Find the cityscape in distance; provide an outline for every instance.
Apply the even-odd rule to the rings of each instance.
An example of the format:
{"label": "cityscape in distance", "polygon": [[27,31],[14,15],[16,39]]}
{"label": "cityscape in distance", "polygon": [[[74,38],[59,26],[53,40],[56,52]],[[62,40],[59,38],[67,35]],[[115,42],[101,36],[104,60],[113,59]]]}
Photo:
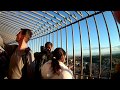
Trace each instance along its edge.
{"label": "cityscape in distance", "polygon": [[[101,53],[101,78],[104,77],[102,78],[108,79],[110,74],[110,57],[110,53]],[[92,57],[92,76],[98,78],[100,70],[100,60],[99,55],[95,54],[93,54]],[[113,74],[115,70],[114,69],[116,68],[114,68],[116,64],[120,63],[120,46],[116,46],[112,48],[112,71],[111,71]],[[90,56],[88,55],[83,55],[83,74],[85,75],[89,75],[89,70],[90,60]],[[81,67],[81,56],[77,55],[75,55],[75,60],[76,64],[75,68],[75,72],[79,74],[80,76],[81,69],[80,71]],[[70,55],[69,54],[68,59],[69,64],[71,64],[72,66],[73,62],[73,57],[74,56]],[[109,52],[107,51],[111,49],[109,48],[102,48],[101,51],[103,50],[105,51],[106,49],[106,52]],[[87,73],[85,72],[86,70],[87,72]]]}

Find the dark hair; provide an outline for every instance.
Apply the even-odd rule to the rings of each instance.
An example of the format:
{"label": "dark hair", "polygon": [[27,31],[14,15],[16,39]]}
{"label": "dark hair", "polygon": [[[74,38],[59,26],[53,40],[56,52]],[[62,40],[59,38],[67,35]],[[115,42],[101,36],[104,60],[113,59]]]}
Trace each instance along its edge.
{"label": "dark hair", "polygon": [[32,36],[32,31],[29,29],[22,29],[21,27],[22,35],[26,35],[27,37],[27,41],[29,41],[29,40]]}
{"label": "dark hair", "polygon": [[45,47],[47,47],[49,45],[53,46],[54,45],[50,42],[46,42]]}
{"label": "dark hair", "polygon": [[53,57],[51,65],[53,69],[53,73],[59,74],[59,71],[61,68],[59,64],[58,60],[60,60],[63,55],[66,55],[66,52],[61,48],[56,48],[53,52]]}
{"label": "dark hair", "polygon": [[45,47],[43,46],[40,47],[42,53],[43,52],[45,51]]}

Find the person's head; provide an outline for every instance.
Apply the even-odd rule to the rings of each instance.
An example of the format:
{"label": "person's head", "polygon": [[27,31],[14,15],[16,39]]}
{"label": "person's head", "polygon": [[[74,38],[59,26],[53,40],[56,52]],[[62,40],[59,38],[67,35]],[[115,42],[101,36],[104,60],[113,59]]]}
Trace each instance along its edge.
{"label": "person's head", "polygon": [[16,39],[17,43],[18,42],[22,40],[23,40],[27,43],[30,39],[32,36],[32,31],[29,29],[21,29],[21,31],[15,36],[17,36]]}
{"label": "person's head", "polygon": [[57,58],[55,59],[62,62],[65,62],[66,54],[65,50],[61,48],[56,48],[53,52],[53,58]]}
{"label": "person's head", "polygon": [[59,73],[59,71],[61,68],[59,64],[59,61],[63,62],[64,64],[66,56],[66,51],[65,53],[64,49],[60,48],[56,48],[53,52],[53,54],[52,65],[51,65],[53,69],[54,74],[55,73]]}
{"label": "person's head", "polygon": [[45,47],[43,46],[40,47],[42,53],[43,52],[45,51]]}
{"label": "person's head", "polygon": [[53,46],[54,45],[50,42],[46,42],[45,47],[47,50],[51,51],[51,50]]}

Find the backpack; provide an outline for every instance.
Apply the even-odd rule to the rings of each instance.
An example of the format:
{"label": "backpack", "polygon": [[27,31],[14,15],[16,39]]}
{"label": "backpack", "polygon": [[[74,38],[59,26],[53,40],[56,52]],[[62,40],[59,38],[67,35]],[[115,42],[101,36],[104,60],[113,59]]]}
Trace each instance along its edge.
{"label": "backpack", "polygon": [[52,52],[49,52],[43,51],[41,52],[37,53],[39,52],[34,53],[34,55],[36,58],[35,62],[36,61],[35,69],[36,67],[35,71],[36,69],[36,71],[35,75],[37,76],[35,76],[37,80],[38,79],[42,79],[41,74],[41,66],[49,60],[52,59]]}
{"label": "backpack", "polygon": [[9,66],[9,62],[10,60],[6,51],[2,51],[1,53],[0,51],[0,79],[5,79],[3,78],[7,77],[7,73]]}
{"label": "backpack", "polygon": [[30,50],[29,46],[28,48],[25,49],[25,52],[22,56],[23,63],[24,65],[22,69],[22,75],[21,79],[27,79],[27,64],[28,60],[27,56]]}
{"label": "backpack", "polygon": [[37,79],[41,79],[41,74],[40,71],[41,73],[40,67],[44,64],[47,59],[46,53],[45,55],[43,52],[38,52],[40,53],[36,52],[35,54],[34,52],[35,62],[36,60],[35,69],[35,78]]}

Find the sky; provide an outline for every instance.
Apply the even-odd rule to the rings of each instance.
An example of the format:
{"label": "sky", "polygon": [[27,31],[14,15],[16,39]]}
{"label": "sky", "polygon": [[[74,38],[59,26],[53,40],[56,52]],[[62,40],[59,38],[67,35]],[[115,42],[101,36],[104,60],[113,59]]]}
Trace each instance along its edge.
{"label": "sky", "polygon": [[[120,46],[120,41],[118,33],[114,19],[110,11],[105,11],[107,12],[104,12],[105,17],[108,27],[108,28],[110,35],[112,49],[113,53],[118,52],[120,51],[120,48],[117,46]],[[100,37],[100,42],[102,55],[103,54],[105,53],[108,54],[110,50],[109,47],[109,43],[107,30],[104,19],[103,18],[102,14],[98,14],[100,15],[95,15],[95,17],[97,24],[98,29]],[[91,49],[92,54],[97,54],[99,53],[98,48],[99,48],[98,43],[98,39],[97,35],[96,28],[93,16],[89,18],[88,17],[87,21],[90,34],[90,39],[91,45],[92,51]],[[86,20],[81,20],[79,24],[81,29],[82,39],[83,54],[86,55],[90,54],[89,53],[89,46],[88,33],[87,29]],[[62,48],[66,51],[66,36],[65,29],[67,29],[68,35],[68,55],[72,55],[73,53],[72,36],[72,27],[70,26],[66,28],[63,28],[62,31]],[[78,23],[74,24],[73,23],[74,37],[74,45],[75,55],[80,55],[80,37]],[[41,43],[41,38],[40,40],[39,38],[34,41],[31,41],[35,44],[36,48],[32,48],[34,52],[37,51],[38,51],[39,46]],[[58,43],[58,47],[61,47],[60,31],[58,31]],[[57,36],[55,33],[54,35],[54,48],[56,48],[57,46]],[[52,42],[52,33],[50,36],[50,41]],[[117,24],[120,29],[120,24],[117,23]],[[45,43],[46,39],[45,41],[42,42],[42,44]],[[49,39],[46,40],[48,41],[49,41]],[[34,43],[39,43],[37,44]],[[47,37],[49,37],[48,35]],[[29,45],[31,45],[30,43]]]}

